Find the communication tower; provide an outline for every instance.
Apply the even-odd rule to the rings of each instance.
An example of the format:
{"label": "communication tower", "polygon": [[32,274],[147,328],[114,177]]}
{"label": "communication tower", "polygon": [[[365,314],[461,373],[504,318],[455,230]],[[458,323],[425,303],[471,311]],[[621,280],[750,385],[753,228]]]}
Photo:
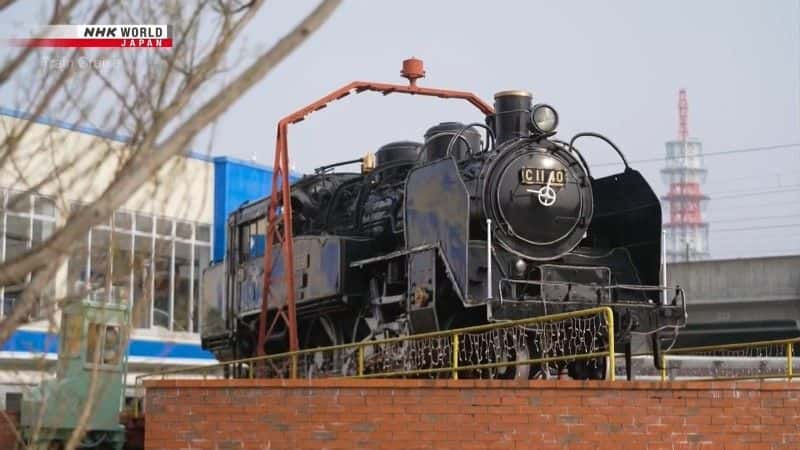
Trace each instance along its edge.
{"label": "communication tower", "polygon": [[688,101],[685,89],[680,89],[678,105],[679,118],[678,139],[666,142],[666,151],[665,166],[661,171],[663,181],[669,186],[668,191],[662,198],[665,207],[664,222],[667,262],[689,261],[704,259],[709,256],[708,241],[708,223],[703,220],[702,214],[709,198],[701,192],[701,184],[705,183],[707,171],[704,164],[701,140],[689,137],[688,126]]}

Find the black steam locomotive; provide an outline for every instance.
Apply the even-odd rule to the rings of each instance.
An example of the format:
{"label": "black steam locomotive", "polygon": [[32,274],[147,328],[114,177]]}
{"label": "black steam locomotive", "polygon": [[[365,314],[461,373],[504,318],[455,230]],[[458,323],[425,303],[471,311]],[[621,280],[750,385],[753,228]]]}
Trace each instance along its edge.
{"label": "black steam locomotive", "polygon": [[[628,167],[623,155],[610,140],[596,133],[581,133],[566,142],[554,139],[559,117],[550,105],[532,105],[532,95],[521,91],[505,91],[495,95],[495,113],[476,124],[445,122],[428,129],[422,143],[407,141],[388,143],[363,160],[360,173],[335,172],[335,168],[355,161],[327,165],[292,185],[294,262],[299,344],[305,348],[433,331],[608,305],[615,311],[618,340],[627,341],[632,334],[650,335],[656,349],[660,330],[681,324],[685,314],[680,296],[665,296],[659,286],[661,257],[661,212],[659,200],[640,173]],[[255,356],[261,302],[267,205],[266,199],[244,205],[228,217],[228,251],[225,263],[206,272],[206,294],[217,295],[217,327],[206,322],[202,344],[222,361]],[[626,169],[621,173],[596,179],[574,143],[579,137],[595,137],[607,142],[621,157]],[[284,289],[280,258],[273,273],[272,294],[280,296]],[[576,378],[599,377],[603,374],[569,366],[570,372]],[[281,348],[287,333],[272,333],[271,352]]]}

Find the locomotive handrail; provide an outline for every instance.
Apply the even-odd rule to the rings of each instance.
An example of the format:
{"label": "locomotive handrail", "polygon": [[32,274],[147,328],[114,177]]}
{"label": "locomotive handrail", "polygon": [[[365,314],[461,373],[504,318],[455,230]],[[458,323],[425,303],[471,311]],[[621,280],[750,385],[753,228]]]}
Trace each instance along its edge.
{"label": "locomotive handrail", "polygon": [[569,143],[558,139],[551,139],[551,141],[557,145],[561,146],[562,149],[569,152],[571,148],[574,153],[578,158],[582,167],[587,174],[587,176],[592,177],[590,172],[588,163],[580,151],[577,147],[570,147]]}
{"label": "locomotive handrail", "polygon": [[[498,282],[500,294],[499,301],[514,301],[503,298],[502,293],[502,289],[503,283],[535,285],[542,286],[562,286],[566,287],[575,286],[582,286],[608,290],[615,289],[619,289],[641,291],[666,291],[675,290],[675,296],[672,303],[676,303],[679,298],[682,311],[683,323],[667,326],[670,328],[680,328],[686,325],[687,317],[686,302],[684,290],[678,286],[674,287],[658,285],[616,284],[603,285],[599,284],[590,284],[569,282],[534,280],[519,280],[507,278],[501,278]],[[602,304],[612,306],[617,305],[636,308],[651,308],[670,305],[653,304],[625,303],[606,302]],[[542,300],[543,303],[569,304],[572,302],[555,301],[549,302]]]}
{"label": "locomotive handrail", "polygon": [[[626,171],[630,169],[630,167],[626,158],[620,149],[616,145],[615,143],[605,136],[601,134],[593,132],[582,132],[574,135],[569,142],[568,147],[568,151],[573,151],[574,147],[574,142],[578,139],[582,137],[594,137],[602,140],[611,146],[614,151],[618,154],[624,165]],[[591,179],[591,174],[588,165],[586,165],[585,168],[587,172],[587,174]],[[583,160],[582,155],[580,160]]]}
{"label": "locomotive handrail", "polygon": [[349,267],[359,267],[377,262],[393,259],[397,257],[439,248],[438,244],[425,244],[411,248],[400,250],[378,256],[350,262]]}

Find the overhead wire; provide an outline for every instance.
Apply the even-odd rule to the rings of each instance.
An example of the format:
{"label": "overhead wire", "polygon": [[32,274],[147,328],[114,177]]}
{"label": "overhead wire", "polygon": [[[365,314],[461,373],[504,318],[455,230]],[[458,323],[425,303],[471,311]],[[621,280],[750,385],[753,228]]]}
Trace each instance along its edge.
{"label": "overhead wire", "polygon": [[800,187],[791,187],[793,188],[778,189],[755,191],[739,193],[732,193],[724,195],[716,195],[710,199],[717,200],[744,197],[749,197],[763,195],[768,195],[779,194],[788,192],[799,191]]}
{"label": "overhead wire", "polygon": [[[736,193],[741,192],[751,192],[754,190],[751,188],[747,188],[745,189],[741,189],[729,190],[714,192],[709,192],[706,194],[710,196],[719,195],[723,195]],[[767,188],[767,190],[773,189],[789,189],[796,188],[800,187],[800,183],[796,184],[790,184],[779,186],[761,186],[761,188]]]}
{"label": "overhead wire", "polygon": [[[747,209],[745,210],[758,209],[769,207],[789,205],[797,207],[800,207],[800,202],[790,200],[788,201],[762,202],[751,204],[744,203],[739,205],[740,209]],[[724,211],[729,210],[730,206],[726,208],[720,208]],[[737,210],[736,213],[742,213],[742,210]],[[713,202],[711,202],[711,207],[713,207]],[[715,197],[711,199],[712,201]]]}
{"label": "overhead wire", "polygon": [[796,227],[800,226],[800,223],[795,223],[791,224],[775,225],[755,226],[736,228],[712,228],[712,231],[717,233],[719,232],[742,231],[747,231],[768,229],[772,229],[787,228]]}
{"label": "overhead wire", "polygon": [[707,185],[729,184],[734,182],[738,182],[742,180],[756,179],[761,180],[768,178],[774,177],[774,179],[778,181],[778,186],[781,186],[780,182],[781,178],[786,177],[790,181],[799,181],[792,178],[798,176],[797,172],[793,171],[791,172],[770,172],[757,175],[753,175],[733,177],[718,179],[713,179],[707,182]]}
{"label": "overhead wire", "polygon": [[753,217],[722,219],[708,219],[712,223],[719,223],[742,222],[746,221],[769,220],[774,219],[793,218],[800,217],[800,214],[789,214],[787,215],[777,215],[767,216]]}
{"label": "overhead wire", "polygon": [[[800,143],[789,143],[787,144],[779,144],[767,146],[753,147],[727,150],[712,152],[705,152],[697,156],[708,157],[712,157],[735,154],[766,151],[785,149],[796,147],[800,147]],[[669,160],[683,159],[685,156],[677,156],[673,157],[665,157],[649,158],[629,161],[629,163],[644,163],[663,162]],[[618,162],[612,162],[610,163],[603,163],[595,164],[593,165],[599,167],[604,166],[613,166],[619,164]]]}

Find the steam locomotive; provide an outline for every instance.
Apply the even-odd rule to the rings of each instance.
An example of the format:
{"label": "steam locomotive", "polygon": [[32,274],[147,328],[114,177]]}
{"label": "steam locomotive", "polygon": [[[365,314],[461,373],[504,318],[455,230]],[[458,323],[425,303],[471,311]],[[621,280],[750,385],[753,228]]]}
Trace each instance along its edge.
{"label": "steam locomotive", "polygon": [[[685,312],[681,296],[667,296],[660,285],[662,224],[659,200],[640,173],[630,168],[623,154],[610,140],[596,133],[580,133],[567,142],[555,138],[559,117],[553,106],[533,103],[531,94],[523,91],[506,91],[495,94],[495,111],[479,123],[444,122],[427,129],[422,142],[406,141],[388,143],[361,161],[361,172],[337,172],[338,168],[354,161],[326,165],[296,181],[291,188],[295,293],[300,348],[306,348],[435,331],[607,305],[614,309],[618,340],[629,342],[633,333],[652,337],[652,349],[658,350],[661,330],[681,325]],[[202,344],[222,361],[255,356],[264,267],[267,198],[241,206],[228,219],[228,250],[225,263],[205,271],[207,304],[216,304],[215,320],[205,322]],[[596,179],[574,142],[589,137],[605,141],[623,159],[624,172]],[[285,295],[282,260],[277,259],[270,292],[277,297]],[[567,369],[574,378],[602,378],[602,370],[588,370],[575,361]],[[271,352],[286,346],[286,329],[272,333]]]}

